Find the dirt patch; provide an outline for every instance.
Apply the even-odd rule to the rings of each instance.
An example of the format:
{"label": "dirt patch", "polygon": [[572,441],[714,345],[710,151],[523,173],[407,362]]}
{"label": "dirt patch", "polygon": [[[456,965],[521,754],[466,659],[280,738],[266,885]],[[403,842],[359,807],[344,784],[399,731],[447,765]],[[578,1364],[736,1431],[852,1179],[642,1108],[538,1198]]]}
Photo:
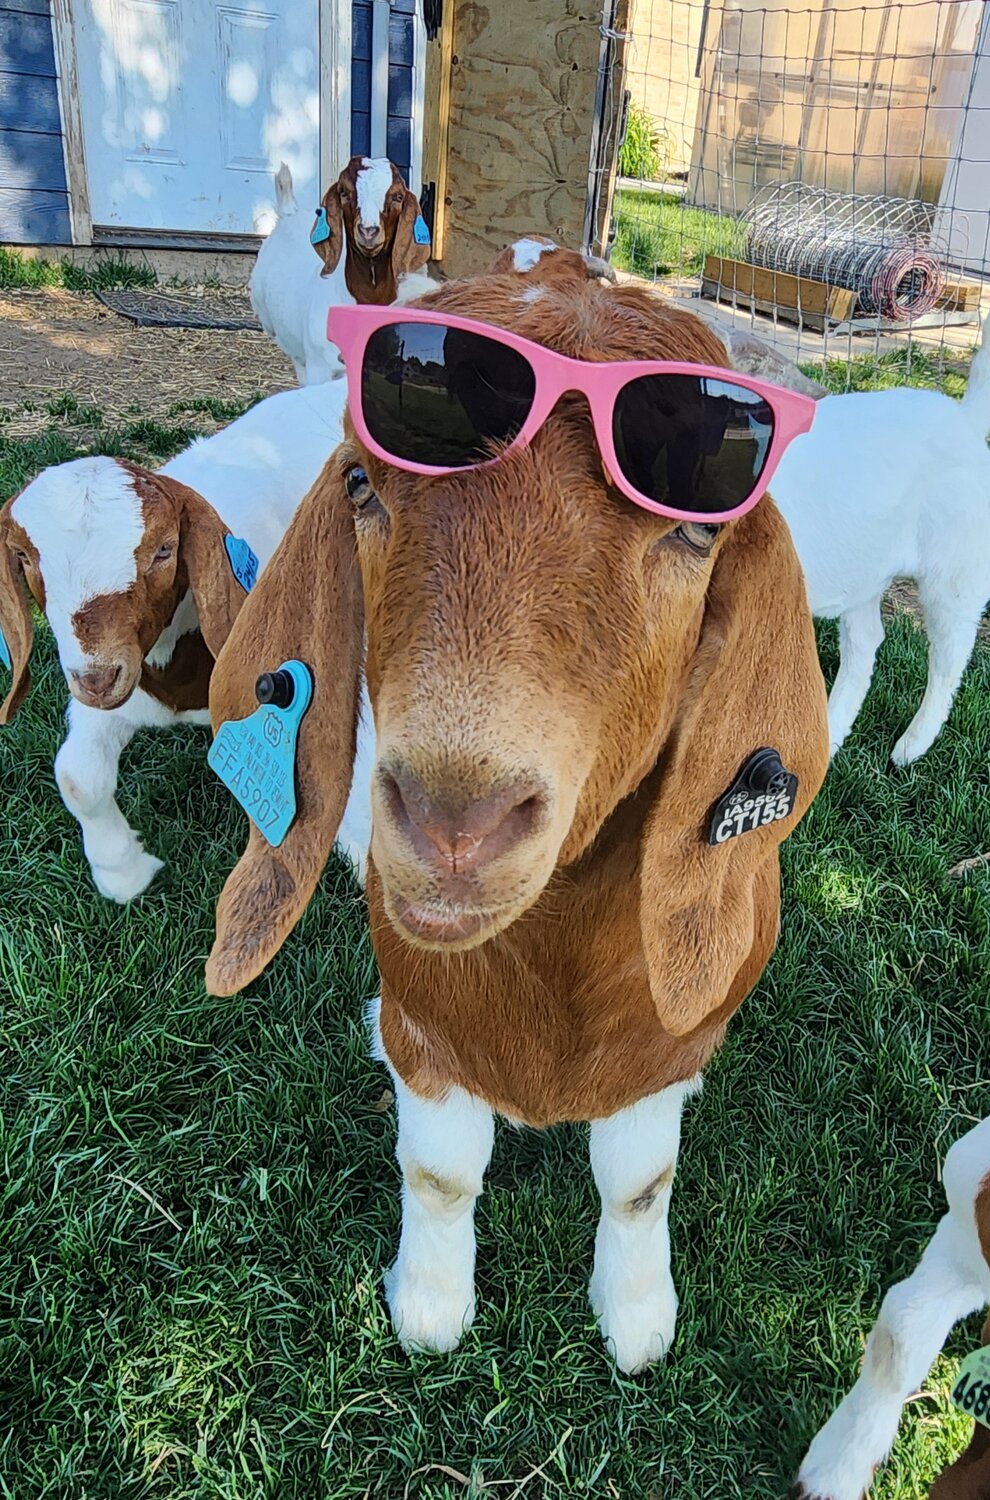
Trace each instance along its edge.
{"label": "dirt patch", "polygon": [[[24,403],[41,408],[65,391],[102,412],[108,427],[139,417],[165,421],[177,402],[206,398],[230,402],[248,402],[257,391],[264,395],[295,385],[291,364],[262,332],[137,327],[105,308],[93,294],[47,289],[0,291],[0,407],[16,410],[16,436],[29,436],[51,419],[43,412],[23,412]],[[9,423],[4,430],[15,436],[15,427]]]}

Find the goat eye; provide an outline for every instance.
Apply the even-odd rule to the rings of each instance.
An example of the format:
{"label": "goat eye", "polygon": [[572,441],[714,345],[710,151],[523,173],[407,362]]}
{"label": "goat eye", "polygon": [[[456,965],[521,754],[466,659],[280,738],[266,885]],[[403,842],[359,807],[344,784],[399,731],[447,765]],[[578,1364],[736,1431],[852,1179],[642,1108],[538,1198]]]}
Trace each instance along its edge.
{"label": "goat eye", "polygon": [[366,471],[360,466],[355,465],[348,469],[344,477],[345,488],[348,496],[357,509],[361,510],[378,498],[373,489]]}
{"label": "goat eye", "polygon": [[174,548],[172,544],[163,544],[156,552],[152,560],[154,564],[165,562],[171,559],[174,552]]}
{"label": "goat eye", "polygon": [[675,540],[682,541],[699,555],[708,555],[720,529],[720,524],[691,521],[684,521],[670,534]]}

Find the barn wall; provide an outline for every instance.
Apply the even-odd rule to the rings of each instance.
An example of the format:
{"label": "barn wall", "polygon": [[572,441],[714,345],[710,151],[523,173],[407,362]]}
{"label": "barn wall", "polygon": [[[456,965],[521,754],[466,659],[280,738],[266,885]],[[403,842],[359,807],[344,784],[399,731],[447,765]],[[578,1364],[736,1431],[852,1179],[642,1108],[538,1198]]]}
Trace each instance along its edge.
{"label": "barn wall", "polygon": [[49,0],[0,0],[0,242],[70,244],[71,236],[52,26]]}

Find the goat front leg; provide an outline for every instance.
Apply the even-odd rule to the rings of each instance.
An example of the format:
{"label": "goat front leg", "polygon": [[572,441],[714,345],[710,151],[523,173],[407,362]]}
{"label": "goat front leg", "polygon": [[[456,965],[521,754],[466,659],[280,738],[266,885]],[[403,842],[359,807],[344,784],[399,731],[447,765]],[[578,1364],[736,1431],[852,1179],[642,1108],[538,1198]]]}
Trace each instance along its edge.
{"label": "goat front leg", "polygon": [[403,1347],[445,1352],[454,1348],[473,1321],[475,1306],[474,1272],[475,1262],[474,1208],[493,1147],[494,1121],[490,1107],[455,1086],[440,1100],[428,1100],[410,1090],[393,1071],[398,1115],[397,1156],[402,1173],[402,1224],[397,1260],[386,1276],[386,1293],[396,1333]]}
{"label": "goat front leg", "polygon": [[669,1208],[680,1140],[681,1116],[684,1099],[697,1085],[693,1082],[674,1085],[604,1120],[592,1121],[590,1133],[590,1161],[603,1206],[596,1236],[594,1269],[588,1293],[604,1338],[619,1368],[631,1374],[664,1357],[674,1337],[678,1303],[670,1268]]}
{"label": "goat front leg", "polygon": [[147,853],[115,802],[120,756],[139,726],[123,709],[107,710],[91,709],[72,699],[68,713],[68,734],[55,759],[55,776],[64,804],[81,825],[84,849],[97,890],[107,898],[124,903],[143,893],[164,862]]}
{"label": "goat front leg", "polygon": [[886,1293],[875,1328],[868,1339],[861,1376],[813,1441],[801,1466],[792,1496],[797,1500],[860,1500],[871,1484],[874,1472],[891,1450],[905,1399],[922,1383],[953,1325],[985,1303],[986,1287],[973,1263],[975,1237],[951,1212],[942,1218],[914,1273]]}

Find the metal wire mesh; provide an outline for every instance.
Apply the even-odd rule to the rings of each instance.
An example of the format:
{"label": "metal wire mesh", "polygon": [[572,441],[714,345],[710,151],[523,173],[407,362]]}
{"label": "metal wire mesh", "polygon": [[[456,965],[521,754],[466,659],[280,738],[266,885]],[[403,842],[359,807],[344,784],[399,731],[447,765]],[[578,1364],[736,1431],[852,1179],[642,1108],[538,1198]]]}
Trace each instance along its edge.
{"label": "metal wire mesh", "polygon": [[857,292],[861,312],[906,322],[932,310],[945,288],[947,245],[933,230],[933,213],[923,201],[876,195],[842,194],[801,182],[768,185],[755,196],[747,212],[746,254],[750,263]]}
{"label": "metal wire mesh", "polygon": [[[670,295],[694,299],[698,311],[752,330],[817,376],[826,371],[830,385],[893,383],[907,375],[940,384],[961,368],[978,335],[981,308],[990,310],[990,7],[977,0],[631,0],[624,60],[625,120],[614,123],[625,135],[611,221],[611,259],[620,272],[648,280]],[[850,308],[840,315],[813,293],[826,286],[851,289]]]}

